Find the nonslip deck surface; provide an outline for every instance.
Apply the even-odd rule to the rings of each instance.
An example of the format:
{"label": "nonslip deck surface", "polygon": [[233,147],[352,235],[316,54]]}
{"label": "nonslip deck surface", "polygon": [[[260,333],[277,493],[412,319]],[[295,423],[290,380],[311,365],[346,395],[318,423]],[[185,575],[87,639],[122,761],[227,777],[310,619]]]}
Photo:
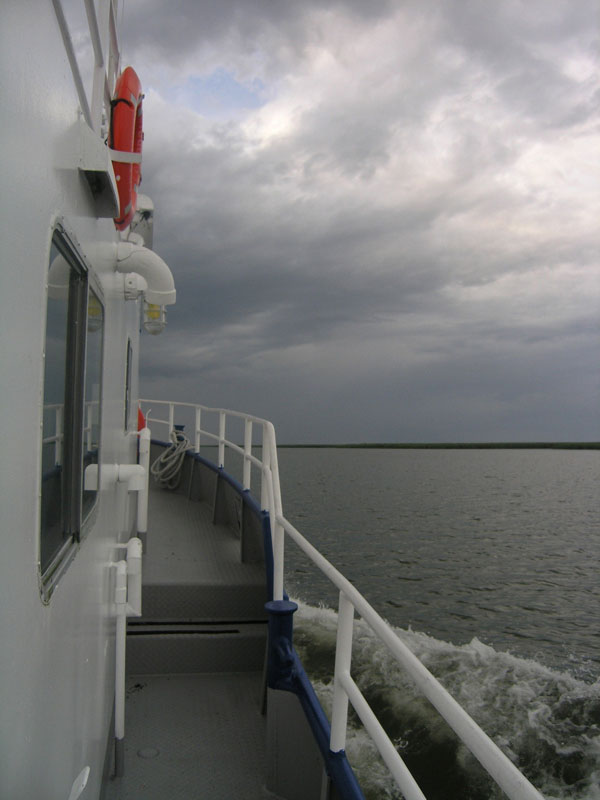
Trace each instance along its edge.
{"label": "nonslip deck surface", "polygon": [[185,496],[156,488],[149,494],[149,503],[147,545],[143,561],[143,619],[163,620],[214,621],[255,621],[264,619],[264,604],[267,600],[264,565],[256,563],[242,563],[240,539],[228,526],[212,523],[212,510],[205,504],[188,500]]}
{"label": "nonslip deck surface", "polygon": [[109,780],[106,800],[228,800],[235,798],[255,800],[271,797],[264,788],[265,772],[265,721],[259,710],[262,673],[221,673],[215,674],[164,676],[129,676],[127,682],[127,718],[125,743],[125,773],[122,778]]}
{"label": "nonslip deck surface", "polygon": [[265,792],[265,718],[261,712],[266,631],[265,610],[266,592],[264,564],[241,563],[240,537],[226,525],[213,525],[210,507],[181,495],[154,487],[150,490],[147,541],[142,564],[142,617],[128,621],[124,776],[107,781],[103,800],[228,800],[235,798],[258,800],[272,796]]}
{"label": "nonslip deck surface", "polygon": [[156,488],[150,492],[148,515],[149,526],[147,551],[144,557],[143,583],[161,584],[220,583],[224,585],[239,584],[249,584],[264,580],[262,567],[256,564],[242,564],[240,558],[240,541],[227,526],[213,524],[211,511],[206,504],[190,501],[185,496]]}

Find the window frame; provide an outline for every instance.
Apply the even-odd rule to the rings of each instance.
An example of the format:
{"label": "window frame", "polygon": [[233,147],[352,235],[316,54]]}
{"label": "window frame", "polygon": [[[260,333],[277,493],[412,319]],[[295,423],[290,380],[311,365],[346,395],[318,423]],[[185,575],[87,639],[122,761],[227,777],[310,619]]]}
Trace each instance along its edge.
{"label": "window frame", "polygon": [[[48,604],[54,589],[76,555],[79,546],[93,525],[97,512],[98,494],[83,519],[84,463],[84,430],[86,423],[85,400],[85,386],[87,345],[88,299],[92,290],[101,305],[103,319],[100,365],[100,409],[101,407],[104,343],[105,298],[98,281],[91,271],[75,240],[61,221],[57,221],[51,231],[46,271],[46,318],[49,299],[48,279],[53,246],[69,266],[69,281],[65,343],[64,347],[65,371],[63,395],[61,477],[60,490],[61,494],[60,523],[64,540],[43,564],[42,560],[43,520],[41,513],[44,500],[43,476],[42,472],[43,456],[40,460],[39,480],[40,515],[38,529],[38,570],[40,594],[44,604]],[[45,414],[46,366],[44,362],[41,413]],[[48,347],[48,332],[46,319],[44,334],[44,353]],[[43,424],[39,448],[43,446]],[[99,410],[99,423],[101,432],[101,416]]]}

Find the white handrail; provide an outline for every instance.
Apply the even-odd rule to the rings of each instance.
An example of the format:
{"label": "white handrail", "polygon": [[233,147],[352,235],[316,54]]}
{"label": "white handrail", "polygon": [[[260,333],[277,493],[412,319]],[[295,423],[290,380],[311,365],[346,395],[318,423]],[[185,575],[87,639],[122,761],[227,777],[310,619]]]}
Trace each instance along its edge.
{"label": "white handrail", "polygon": [[[280,516],[279,521],[287,533],[318,568],[338,589],[388,649],[431,703],[511,800],[543,800],[542,796],[468,714],[441,685],[353,585],[305,539],[290,522]],[[348,696],[346,677],[350,669],[342,666],[340,671],[345,690]],[[385,742],[383,738],[379,741],[373,738],[381,753]],[[337,704],[334,693],[334,705],[340,708],[342,704],[338,697]],[[340,646],[348,648],[348,642],[344,637]],[[332,718],[332,735],[337,728]],[[333,744],[340,749],[339,740]],[[347,617],[342,611],[342,620]],[[351,635],[351,628],[345,636]]]}
{"label": "white handrail", "polygon": [[[167,401],[140,399],[140,405],[147,409],[146,416],[147,423],[166,427],[167,439],[175,423],[175,408],[193,410],[194,444],[190,449],[197,453],[201,453],[202,441],[210,440],[218,449],[218,466],[225,466],[226,454],[228,450],[243,456],[243,471],[242,482],[244,490],[250,490],[252,467],[257,467],[261,475],[261,506],[275,516],[281,509],[281,503],[274,427],[269,421],[246,413],[196,404]],[[244,421],[243,444],[241,445],[227,438],[227,418],[236,418]],[[255,426],[262,431],[261,443],[262,459],[252,454],[252,440]],[[210,414],[215,417],[213,430],[207,427],[205,421]],[[165,410],[165,418],[150,414],[158,407]],[[273,462],[275,469],[270,469]]]}
{"label": "white handrail", "polygon": [[[417,686],[511,800],[544,800],[542,796],[499,748],[435,678],[352,584],[283,516],[281,498],[275,433],[273,425],[269,421],[239,412],[187,403],[174,403],[170,401],[140,400],[145,406],[168,406],[168,420],[147,416],[146,421],[173,427],[175,406],[194,409],[196,424],[196,453],[200,448],[200,440],[203,435],[219,444],[219,466],[224,466],[226,447],[244,455],[244,477],[247,463],[261,467],[261,507],[270,513],[274,564],[274,600],[283,599],[284,549],[284,534],[288,535],[322,573],[336,586],[340,593],[330,746],[333,753],[345,749],[348,700],[354,707],[407,800],[422,800],[424,796],[350,674],[354,612],[358,613],[412,679]],[[225,439],[227,416],[245,419],[244,448]],[[262,460],[249,453],[252,436],[248,432],[248,421],[262,426]],[[200,428],[201,411],[203,420],[208,412],[218,416],[219,434]]]}

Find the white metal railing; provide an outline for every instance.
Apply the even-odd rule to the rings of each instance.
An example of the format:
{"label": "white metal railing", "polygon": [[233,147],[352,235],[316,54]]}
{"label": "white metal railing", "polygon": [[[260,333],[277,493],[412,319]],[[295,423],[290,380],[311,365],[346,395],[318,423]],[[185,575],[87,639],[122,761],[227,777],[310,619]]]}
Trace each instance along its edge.
{"label": "white metal railing", "polygon": [[[186,413],[194,431],[192,451],[200,454],[203,441],[218,447],[218,467],[225,467],[225,455],[227,448],[243,457],[243,470],[242,483],[245,490],[251,490],[252,466],[259,470],[261,478],[260,491],[261,507],[270,513],[272,529],[274,566],[274,599],[281,599],[283,595],[283,580],[284,540],[283,527],[277,520],[282,513],[275,431],[271,421],[240,412],[188,403],[141,399],[140,406],[146,410],[146,423],[149,427],[162,426],[166,431],[168,438],[175,425],[175,408]],[[243,421],[243,446],[227,438],[227,418]],[[259,443],[262,459],[251,452],[256,429],[260,430]],[[157,408],[162,409],[163,417],[149,416]],[[213,427],[204,427],[207,416],[213,423]]]}
{"label": "white metal railing", "polygon": [[[284,534],[288,535],[313,563],[339,589],[339,601],[330,746],[332,753],[345,750],[349,700],[362,721],[407,800],[426,800],[424,796],[393,744],[383,729],[351,675],[351,661],[354,613],[358,613],[431,703],[511,800],[543,800],[542,796],[497,746],[426,668],[354,586],[283,516],[279,478],[275,431],[271,422],[247,414],[192,404],[166,401],[140,400],[141,405],[151,408],[162,407],[166,412],[166,418],[147,417],[147,422],[167,426],[169,434],[175,423],[175,409],[194,410],[194,451],[199,453],[202,437],[218,445],[218,465],[225,467],[225,451],[227,447],[244,457],[244,489],[250,489],[250,472],[252,464],[261,470],[261,507],[270,513],[274,559],[274,600],[283,600]],[[226,438],[227,417],[244,419],[244,446],[240,446]],[[252,424],[262,427],[262,459],[252,454]],[[202,428],[200,423],[206,414],[215,416],[218,433]]]}

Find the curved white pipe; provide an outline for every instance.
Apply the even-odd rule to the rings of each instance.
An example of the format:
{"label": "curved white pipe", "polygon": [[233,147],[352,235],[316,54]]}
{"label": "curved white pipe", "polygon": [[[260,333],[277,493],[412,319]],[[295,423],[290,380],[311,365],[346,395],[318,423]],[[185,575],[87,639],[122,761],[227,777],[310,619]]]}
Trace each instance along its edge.
{"label": "curved white pipe", "polygon": [[96,491],[100,488],[105,489],[110,488],[115,482],[126,482],[128,485],[128,491],[134,491],[143,492],[146,486],[147,470],[142,466],[138,464],[111,464],[103,463],[101,466],[101,486],[98,488],[98,464],[91,464],[86,467],[84,474],[84,489]]}
{"label": "curved white pipe", "polygon": [[143,246],[129,242],[120,242],[117,247],[117,259],[116,270],[121,273],[136,273],[140,275],[146,280],[148,287],[144,293],[146,302],[162,306],[176,303],[176,293],[172,274],[167,264],[153,251]]}

